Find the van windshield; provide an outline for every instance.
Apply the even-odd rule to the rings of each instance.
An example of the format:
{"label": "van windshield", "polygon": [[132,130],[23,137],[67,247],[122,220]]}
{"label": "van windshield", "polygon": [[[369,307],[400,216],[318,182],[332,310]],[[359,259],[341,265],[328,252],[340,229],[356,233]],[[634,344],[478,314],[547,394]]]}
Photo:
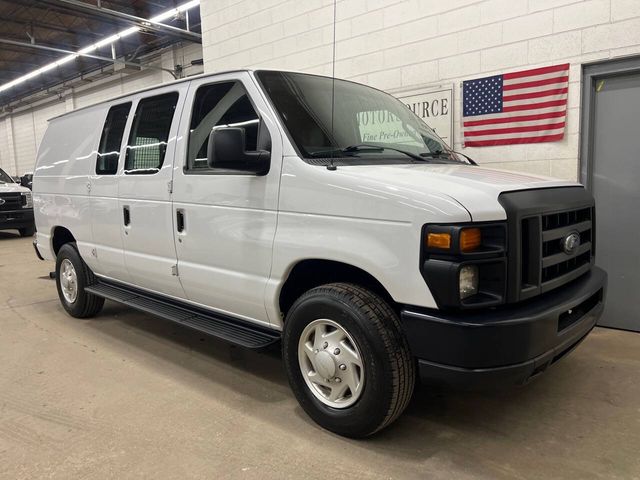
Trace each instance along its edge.
{"label": "van windshield", "polygon": [[1,169],[0,170],[0,184],[13,183],[14,183],[12,178]]}
{"label": "van windshield", "polygon": [[[440,137],[399,100],[379,90],[357,83],[326,77],[296,73],[259,70],[256,74],[279,114],[291,138],[304,158],[315,164],[327,163],[332,159],[341,164],[405,163],[419,162],[454,163],[461,162]],[[335,87],[334,111],[332,116],[332,91]]]}

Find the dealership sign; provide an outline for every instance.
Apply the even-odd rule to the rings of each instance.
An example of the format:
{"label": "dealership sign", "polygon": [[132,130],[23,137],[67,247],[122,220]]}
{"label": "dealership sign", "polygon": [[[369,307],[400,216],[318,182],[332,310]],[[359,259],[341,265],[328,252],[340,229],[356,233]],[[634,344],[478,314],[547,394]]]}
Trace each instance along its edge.
{"label": "dealership sign", "polygon": [[449,145],[453,145],[453,85],[443,85],[436,87],[428,87],[406,91],[391,92],[428,125]]}

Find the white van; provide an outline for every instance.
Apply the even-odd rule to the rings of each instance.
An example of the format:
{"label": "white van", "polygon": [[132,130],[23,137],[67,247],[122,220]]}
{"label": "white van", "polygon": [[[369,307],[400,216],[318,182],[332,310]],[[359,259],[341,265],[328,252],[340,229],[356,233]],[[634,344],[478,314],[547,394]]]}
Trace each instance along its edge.
{"label": "white van", "polygon": [[189,78],[82,108],[51,120],[38,153],[34,189],[38,253],[56,261],[57,287],[62,305],[73,317],[95,316],[108,298],[248,348],[263,348],[280,341],[289,382],[303,409],[321,426],[342,435],[362,438],[393,422],[409,404],[416,377],[466,386],[490,383],[524,383],[571,350],[591,331],[603,308],[606,273],[594,266],[594,199],[580,184],[481,168],[454,152],[401,102],[378,90],[352,82],[300,73],[243,70]]}

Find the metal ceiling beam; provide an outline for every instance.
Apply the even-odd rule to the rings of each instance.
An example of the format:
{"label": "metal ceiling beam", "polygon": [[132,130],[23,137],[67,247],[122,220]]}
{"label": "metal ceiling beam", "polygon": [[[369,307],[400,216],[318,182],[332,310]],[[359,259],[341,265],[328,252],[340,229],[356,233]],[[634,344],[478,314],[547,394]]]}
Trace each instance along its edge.
{"label": "metal ceiling beam", "polygon": [[96,19],[118,20],[134,26],[139,27],[144,30],[172,36],[179,39],[196,43],[201,43],[202,39],[202,35],[169,25],[150,22],[146,19],[125,13],[90,4],[77,0],[44,0],[40,3],[61,7],[67,10],[88,14]]}
{"label": "metal ceiling beam", "polygon": [[82,57],[94,59],[116,64],[123,64],[129,66],[133,66],[137,68],[142,68],[160,70],[168,72],[175,78],[177,78],[174,71],[169,69],[148,65],[144,65],[134,62],[130,62],[116,58],[117,59],[86,53],[80,53],[60,48],[38,44],[34,44],[27,42],[22,42],[4,38],[0,38],[0,44],[4,44],[23,47],[31,48],[44,51],[56,52],[66,54],[73,54]]}
{"label": "metal ceiling beam", "polygon": [[[3,62],[7,62],[15,64],[23,64],[39,67],[43,64],[40,62],[45,62],[50,59],[56,59],[57,55],[42,50],[35,53],[29,57],[25,58],[25,45],[32,45],[28,42],[24,42],[20,41],[20,44],[14,44],[4,43],[10,47],[4,47],[4,50],[18,54],[8,58],[4,55],[0,61]],[[30,60],[39,60],[35,62],[31,62]],[[10,41],[14,39],[6,39]]]}
{"label": "metal ceiling beam", "polygon": [[[75,37],[74,39],[86,37],[86,39],[92,43],[96,41],[109,36],[109,34],[91,31],[89,28],[80,29],[77,27],[72,28],[63,26],[63,23],[58,24],[47,22],[10,18],[5,18],[2,21],[8,24],[20,25],[26,29],[32,27],[36,29],[56,32]],[[129,37],[118,40],[124,45],[130,46],[139,44]],[[35,37],[36,41],[43,39],[36,34]],[[66,42],[65,47],[74,46],[71,44]]]}
{"label": "metal ceiling beam", "polygon": [[13,18],[5,18],[1,21],[8,24],[13,24],[20,25],[26,28],[33,27],[39,29],[49,30],[70,35],[84,36],[89,37],[93,40],[102,38],[107,36],[107,35],[96,33],[86,30],[81,31],[76,29],[73,29],[51,23]]}

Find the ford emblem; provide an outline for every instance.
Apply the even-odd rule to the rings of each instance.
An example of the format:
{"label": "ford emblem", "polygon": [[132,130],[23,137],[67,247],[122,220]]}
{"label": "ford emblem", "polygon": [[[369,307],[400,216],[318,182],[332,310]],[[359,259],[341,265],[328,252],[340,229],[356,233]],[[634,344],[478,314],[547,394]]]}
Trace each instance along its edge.
{"label": "ford emblem", "polygon": [[567,255],[571,255],[575,254],[577,250],[580,245],[580,234],[577,232],[572,232],[565,237],[562,241],[562,246],[563,250]]}

